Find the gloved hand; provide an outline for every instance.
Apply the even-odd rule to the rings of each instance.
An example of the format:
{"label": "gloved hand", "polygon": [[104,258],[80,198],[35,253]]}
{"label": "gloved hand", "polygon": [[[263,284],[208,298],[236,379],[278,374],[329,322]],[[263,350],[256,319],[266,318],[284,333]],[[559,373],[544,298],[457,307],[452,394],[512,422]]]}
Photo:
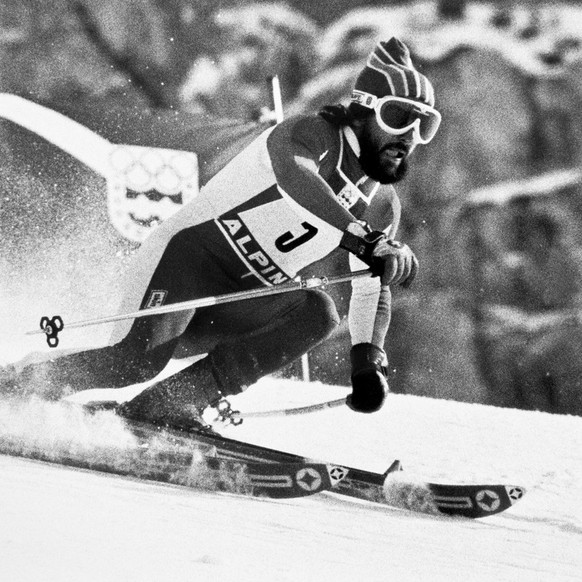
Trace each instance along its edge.
{"label": "gloved hand", "polygon": [[384,267],[381,279],[383,285],[388,285],[399,284],[406,288],[411,285],[418,271],[419,264],[415,255],[408,245],[385,237],[377,241],[372,252],[372,257],[377,260],[379,259],[383,261]]}
{"label": "gloved hand", "polygon": [[381,276],[383,285],[399,284],[408,288],[416,276],[418,269],[418,260],[408,245],[389,239],[386,234],[380,231],[366,231],[364,226],[357,223],[351,223],[344,233],[339,246],[352,253],[369,265],[374,276]]}
{"label": "gloved hand", "polygon": [[387,359],[384,350],[370,343],[362,343],[354,345],[351,349],[350,356],[352,368],[351,380],[352,384],[352,392],[348,397],[346,402],[349,408],[357,412],[370,413],[377,411],[382,407],[386,394],[389,390],[387,379]]}

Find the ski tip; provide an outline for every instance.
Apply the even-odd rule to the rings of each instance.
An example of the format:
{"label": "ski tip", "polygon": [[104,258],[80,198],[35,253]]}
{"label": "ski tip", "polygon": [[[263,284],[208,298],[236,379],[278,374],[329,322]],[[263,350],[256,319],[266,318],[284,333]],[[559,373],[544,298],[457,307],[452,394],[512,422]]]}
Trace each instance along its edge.
{"label": "ski tip", "polygon": [[402,465],[400,461],[396,459],[392,463],[388,468],[383,475],[384,479],[385,478],[390,474],[396,472],[402,471],[403,469]]}
{"label": "ski tip", "polygon": [[526,492],[526,488],[521,486],[507,485],[506,484],[505,489],[509,500],[512,506],[517,502],[522,499]]}

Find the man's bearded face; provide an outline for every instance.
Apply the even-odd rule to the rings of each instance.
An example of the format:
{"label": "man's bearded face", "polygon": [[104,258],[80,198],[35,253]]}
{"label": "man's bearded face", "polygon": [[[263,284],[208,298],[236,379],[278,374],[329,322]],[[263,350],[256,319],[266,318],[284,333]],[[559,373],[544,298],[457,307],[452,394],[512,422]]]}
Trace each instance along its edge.
{"label": "man's bearded face", "polygon": [[370,178],[383,184],[390,184],[398,182],[404,178],[408,170],[408,156],[414,148],[413,135],[412,129],[405,134],[397,136],[388,134],[377,125],[374,114],[367,118],[359,139],[361,151],[359,160],[363,170]]}

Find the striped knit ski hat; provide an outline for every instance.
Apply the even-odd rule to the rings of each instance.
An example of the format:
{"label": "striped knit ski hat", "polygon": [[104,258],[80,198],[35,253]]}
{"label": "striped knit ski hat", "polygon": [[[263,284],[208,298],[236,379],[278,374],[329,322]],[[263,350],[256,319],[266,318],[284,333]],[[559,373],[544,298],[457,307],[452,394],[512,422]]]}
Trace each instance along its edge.
{"label": "striped knit ski hat", "polygon": [[392,37],[389,41],[380,41],[369,55],[366,66],[357,78],[354,89],[358,91],[366,92],[381,98],[388,95],[402,97],[421,102],[434,107],[434,89],[429,80],[415,69],[411,59],[408,47],[396,37]]}

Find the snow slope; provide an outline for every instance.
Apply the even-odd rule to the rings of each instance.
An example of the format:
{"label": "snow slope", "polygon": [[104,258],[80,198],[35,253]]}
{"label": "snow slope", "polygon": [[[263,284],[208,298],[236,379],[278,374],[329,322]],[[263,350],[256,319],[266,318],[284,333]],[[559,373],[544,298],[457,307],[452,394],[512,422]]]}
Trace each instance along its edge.
{"label": "snow slope", "polygon": [[[298,500],[272,501],[152,483],[0,455],[0,580],[13,582],[46,581],[238,581],[400,580],[453,581],[582,581],[582,419],[392,394],[381,413],[360,416],[344,408],[293,417],[248,420],[240,427],[223,429],[229,436],[375,471],[384,471],[394,458],[400,458],[407,473],[435,481],[473,482],[497,480],[528,487],[527,496],[505,514],[476,521],[424,515],[327,494]],[[90,455],[91,442],[128,439],[119,426],[94,428],[36,410],[8,415],[0,404],[0,437],[19,433],[23,442],[35,440],[55,450],[84,450]],[[242,411],[301,405],[343,395],[347,389],[267,378],[233,401]]]}

